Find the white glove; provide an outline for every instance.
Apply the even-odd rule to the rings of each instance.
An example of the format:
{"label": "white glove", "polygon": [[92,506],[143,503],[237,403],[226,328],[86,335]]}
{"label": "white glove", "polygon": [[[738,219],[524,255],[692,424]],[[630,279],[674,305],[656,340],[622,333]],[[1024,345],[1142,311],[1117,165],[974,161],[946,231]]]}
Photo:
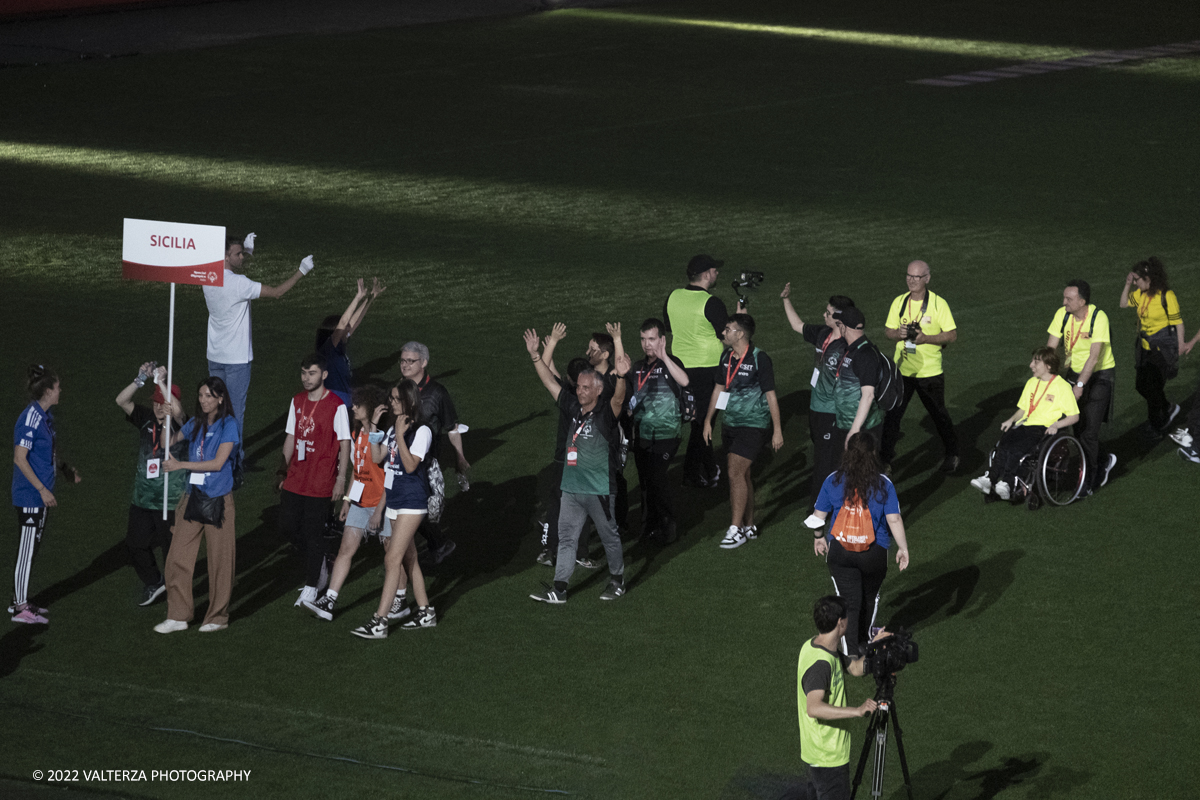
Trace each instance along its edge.
{"label": "white glove", "polygon": [[302,275],[306,275],[313,269],[314,265],[313,256],[310,254],[301,261],[299,269]]}
{"label": "white glove", "polygon": [[153,378],[156,385],[165,386],[167,368],[160,366],[153,372]]}
{"label": "white glove", "polygon": [[253,254],[255,243],[256,234],[251,231],[246,237],[243,243],[243,249],[248,254]]}

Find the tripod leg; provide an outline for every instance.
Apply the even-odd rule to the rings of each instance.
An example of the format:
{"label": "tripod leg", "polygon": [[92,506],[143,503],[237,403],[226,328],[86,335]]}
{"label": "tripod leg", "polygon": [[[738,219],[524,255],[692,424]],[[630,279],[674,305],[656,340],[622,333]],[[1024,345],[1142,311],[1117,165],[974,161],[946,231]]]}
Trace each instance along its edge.
{"label": "tripod leg", "polygon": [[909,800],[913,800],[913,793],[911,779],[907,763],[903,745],[902,734],[895,705],[895,701],[893,699],[891,711],[891,718],[896,737],[896,741],[903,777]]}
{"label": "tripod leg", "polygon": [[882,795],[887,746],[887,725],[888,711],[880,710],[881,722],[875,734],[875,754],[873,768],[872,796],[878,800]]}
{"label": "tripod leg", "polygon": [[863,746],[852,783],[851,800],[854,800],[858,788],[861,783],[866,764],[867,758],[871,748],[874,733],[878,726],[879,716],[879,712],[877,711],[872,714],[871,720],[866,731]]}

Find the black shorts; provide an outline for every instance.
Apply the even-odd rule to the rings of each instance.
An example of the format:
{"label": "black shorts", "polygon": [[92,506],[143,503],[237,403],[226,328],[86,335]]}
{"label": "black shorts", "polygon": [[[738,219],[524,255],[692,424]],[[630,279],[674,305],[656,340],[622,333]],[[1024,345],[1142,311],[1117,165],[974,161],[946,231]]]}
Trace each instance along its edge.
{"label": "black shorts", "polygon": [[753,461],[762,450],[768,439],[768,429],[751,427],[736,427],[724,426],[722,430],[722,439],[728,453],[740,456]]}

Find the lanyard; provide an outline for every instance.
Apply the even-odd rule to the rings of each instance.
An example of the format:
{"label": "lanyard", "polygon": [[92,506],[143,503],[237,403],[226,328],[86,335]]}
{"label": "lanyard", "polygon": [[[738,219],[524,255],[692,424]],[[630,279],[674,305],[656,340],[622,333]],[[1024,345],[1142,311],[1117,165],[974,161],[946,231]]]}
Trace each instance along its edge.
{"label": "lanyard", "polygon": [[[730,358],[727,364],[727,378],[725,384],[726,391],[730,388],[731,380],[732,380],[731,375],[736,376],[747,354],[749,353],[750,347],[747,347],[746,351],[743,353],[736,366],[732,365],[732,349],[730,352]],[[732,374],[730,369],[732,366]]]}
{"label": "lanyard", "polygon": [[1068,331],[1066,352],[1070,354],[1082,333],[1083,327],[1086,321],[1086,313],[1085,316],[1085,321],[1079,322],[1077,330],[1074,324],[1076,320],[1073,314],[1071,315],[1071,329]]}
{"label": "lanyard", "polygon": [[[905,303],[905,311],[904,318],[900,319],[902,324],[907,324],[906,318],[910,315],[911,311],[912,297],[912,293],[910,292],[907,297]],[[926,290],[922,303],[920,311],[920,316],[923,317],[928,307],[929,301],[929,292]]]}
{"label": "lanyard", "polygon": [[[306,397],[302,402],[300,420],[308,419],[315,426],[315,421],[312,416],[306,413],[309,401]],[[320,398],[315,401],[312,401],[312,411],[315,415],[315,408],[328,394],[328,390],[325,390]],[[296,428],[300,427],[299,420]]]}
{"label": "lanyard", "polygon": [[571,446],[574,447],[577,438],[583,430],[593,415],[595,410],[589,412],[584,416],[583,416],[577,429],[571,439]]}
{"label": "lanyard", "polygon": [[1137,312],[1139,320],[1145,325],[1145,320],[1152,296],[1148,295],[1143,295],[1143,302],[1139,304]]}
{"label": "lanyard", "polygon": [[1030,418],[1035,411],[1037,407],[1045,396],[1053,380],[1053,378],[1049,381],[1045,381],[1045,388],[1043,389],[1041,397],[1037,397],[1037,386],[1031,393],[1030,407],[1025,419]]}
{"label": "lanyard", "polygon": [[658,370],[660,365],[655,365],[652,369],[647,363],[647,371],[645,377],[637,379],[636,393],[640,393],[642,390],[645,384],[654,373]]}

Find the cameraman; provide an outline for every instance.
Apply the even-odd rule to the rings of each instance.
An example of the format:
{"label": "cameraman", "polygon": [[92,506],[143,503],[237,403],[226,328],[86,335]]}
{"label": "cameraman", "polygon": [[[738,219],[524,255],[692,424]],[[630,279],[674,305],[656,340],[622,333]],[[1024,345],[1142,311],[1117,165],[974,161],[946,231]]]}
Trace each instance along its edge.
{"label": "cameraman", "polygon": [[[871,698],[856,707],[846,705],[845,672],[857,677],[864,676],[864,658],[851,659],[837,652],[838,644],[848,627],[847,609],[843,598],[825,595],[814,604],[813,619],[819,633],[801,647],[798,665],[798,710],[802,758],[809,766],[808,782],[796,792],[785,795],[791,800],[840,800],[850,797],[850,720],[872,714],[878,706]],[[874,641],[891,634],[881,629]]]}

